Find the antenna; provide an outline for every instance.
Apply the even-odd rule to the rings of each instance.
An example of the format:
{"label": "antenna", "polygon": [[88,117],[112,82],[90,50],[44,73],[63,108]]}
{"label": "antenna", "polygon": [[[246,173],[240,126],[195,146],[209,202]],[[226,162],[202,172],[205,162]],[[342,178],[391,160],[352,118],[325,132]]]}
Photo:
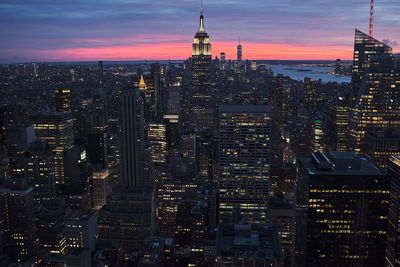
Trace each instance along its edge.
{"label": "antenna", "polygon": [[203,0],[201,0],[201,14],[203,14]]}
{"label": "antenna", "polygon": [[371,0],[370,5],[370,14],[369,31],[369,36],[372,37],[373,37],[373,28],[374,12],[374,0]]}

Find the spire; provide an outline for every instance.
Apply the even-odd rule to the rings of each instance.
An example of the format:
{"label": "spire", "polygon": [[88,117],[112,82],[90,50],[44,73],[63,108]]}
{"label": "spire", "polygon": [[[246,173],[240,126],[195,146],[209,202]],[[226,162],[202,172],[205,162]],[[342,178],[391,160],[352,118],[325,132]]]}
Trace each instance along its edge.
{"label": "spire", "polygon": [[201,10],[200,19],[200,23],[199,32],[205,32],[204,21],[204,17],[203,4],[203,0],[201,0]]}

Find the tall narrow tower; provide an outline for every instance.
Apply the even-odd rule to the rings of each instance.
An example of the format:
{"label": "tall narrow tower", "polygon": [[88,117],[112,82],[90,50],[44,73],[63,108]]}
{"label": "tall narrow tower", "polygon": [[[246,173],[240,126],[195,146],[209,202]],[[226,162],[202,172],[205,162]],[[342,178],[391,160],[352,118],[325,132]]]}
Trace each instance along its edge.
{"label": "tall narrow tower", "polygon": [[239,39],[239,43],[237,47],[237,61],[240,62],[242,61],[242,50],[243,52],[242,47],[240,40],[240,37]]}
{"label": "tall narrow tower", "polygon": [[214,124],[213,122],[214,112],[214,105],[212,100],[211,75],[211,64],[212,62],[211,45],[209,36],[205,30],[204,19],[204,11],[202,5],[201,9],[199,29],[195,35],[192,47],[192,85],[191,108],[189,121],[194,129],[207,128],[212,128]]}
{"label": "tall narrow tower", "polygon": [[371,0],[370,5],[370,14],[369,31],[369,36],[372,37],[373,37],[373,27],[374,11],[374,0]]}

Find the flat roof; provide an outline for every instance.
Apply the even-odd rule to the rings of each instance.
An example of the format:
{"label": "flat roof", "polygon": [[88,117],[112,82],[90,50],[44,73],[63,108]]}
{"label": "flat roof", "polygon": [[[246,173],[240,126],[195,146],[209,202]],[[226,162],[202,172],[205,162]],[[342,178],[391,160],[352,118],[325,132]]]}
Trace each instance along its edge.
{"label": "flat roof", "polygon": [[222,113],[269,113],[273,110],[272,109],[271,105],[259,104],[252,104],[254,105],[248,104],[244,105],[226,104],[221,104],[219,107],[219,112]]}
{"label": "flat roof", "polygon": [[313,161],[312,157],[301,157],[300,160],[301,165],[306,169],[309,175],[356,175],[379,176],[385,176],[389,175],[388,173],[376,165],[373,161],[368,158],[364,156],[360,156],[352,152],[331,152],[323,154],[332,162],[332,169],[328,169],[320,168]]}

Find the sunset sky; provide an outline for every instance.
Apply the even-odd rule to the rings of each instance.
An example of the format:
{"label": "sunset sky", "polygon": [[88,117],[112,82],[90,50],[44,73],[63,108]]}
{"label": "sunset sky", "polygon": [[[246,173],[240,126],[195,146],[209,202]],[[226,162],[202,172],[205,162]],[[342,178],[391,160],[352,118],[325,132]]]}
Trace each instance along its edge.
{"label": "sunset sky", "polygon": [[[56,61],[131,60],[156,59],[184,59],[190,56],[193,37],[198,28],[200,1],[193,0],[48,0],[0,0],[0,62]],[[354,31],[355,27],[367,33],[369,16],[369,0],[205,0],[205,27],[211,38],[213,54],[218,56],[221,51],[226,52],[228,58],[235,58],[235,51],[239,36],[242,40],[244,59],[351,59]],[[375,0],[375,38],[389,42],[396,52],[400,52],[400,0]]]}

